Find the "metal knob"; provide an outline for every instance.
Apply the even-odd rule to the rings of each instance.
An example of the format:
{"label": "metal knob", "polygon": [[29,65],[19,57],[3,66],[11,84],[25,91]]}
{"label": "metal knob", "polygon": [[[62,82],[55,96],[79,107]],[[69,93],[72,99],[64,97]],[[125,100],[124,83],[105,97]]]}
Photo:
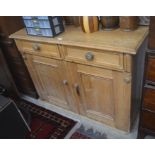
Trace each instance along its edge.
{"label": "metal knob", "polygon": [[85,54],[85,58],[89,61],[92,61],[94,58],[94,56],[92,52],[88,52]]}
{"label": "metal knob", "polygon": [[40,46],[37,44],[33,44],[32,48],[36,51],[39,51],[40,50]]}
{"label": "metal knob", "polygon": [[125,79],[124,77],[124,82],[128,83],[127,84],[131,82],[131,77],[126,77]]}
{"label": "metal knob", "polygon": [[68,85],[68,81],[67,80],[63,80],[63,84],[66,85]]}

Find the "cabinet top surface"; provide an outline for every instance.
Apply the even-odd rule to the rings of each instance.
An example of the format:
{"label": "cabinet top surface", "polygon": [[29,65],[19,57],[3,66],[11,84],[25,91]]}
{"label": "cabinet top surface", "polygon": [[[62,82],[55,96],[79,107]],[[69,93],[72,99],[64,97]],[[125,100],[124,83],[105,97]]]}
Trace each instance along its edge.
{"label": "cabinet top surface", "polygon": [[83,32],[80,27],[68,26],[65,27],[65,32],[53,38],[42,37],[34,36],[27,35],[26,29],[22,29],[11,35],[10,34],[10,38],[18,39],[23,40],[35,41],[47,43],[54,43],[63,45],[67,45],[83,47],[99,49],[104,50],[110,50],[118,52],[126,53],[131,54],[136,54],[138,49],[146,37],[148,33],[148,27],[146,26],[140,26],[137,30],[128,32],[123,31],[119,29],[117,29],[110,31],[106,31],[100,30],[100,31],[88,34]]}

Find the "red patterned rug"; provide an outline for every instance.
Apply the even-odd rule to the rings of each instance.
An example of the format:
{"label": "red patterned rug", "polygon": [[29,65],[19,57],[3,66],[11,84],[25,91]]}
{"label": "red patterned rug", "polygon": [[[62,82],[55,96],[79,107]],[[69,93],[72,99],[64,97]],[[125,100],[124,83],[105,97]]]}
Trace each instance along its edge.
{"label": "red patterned rug", "polygon": [[71,137],[70,139],[93,139],[89,137],[78,132],[75,132]]}
{"label": "red patterned rug", "polygon": [[28,123],[31,129],[31,132],[27,134],[26,139],[63,139],[67,134],[74,126],[76,123],[76,122],[70,119],[60,115],[54,112],[50,111],[38,106],[28,102],[24,101],[20,102],[17,105],[20,109]]}

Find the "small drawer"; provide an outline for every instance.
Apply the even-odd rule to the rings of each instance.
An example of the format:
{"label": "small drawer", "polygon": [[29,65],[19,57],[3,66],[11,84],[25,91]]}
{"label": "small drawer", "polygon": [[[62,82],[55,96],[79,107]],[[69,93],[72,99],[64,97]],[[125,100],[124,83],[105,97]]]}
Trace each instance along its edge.
{"label": "small drawer", "polygon": [[155,130],[155,113],[154,113],[147,111],[142,111],[141,114],[141,124],[143,128],[146,128],[151,130]]}
{"label": "small drawer", "polygon": [[28,27],[35,27],[46,28],[50,28],[51,26],[50,27],[50,22],[47,20],[24,20],[24,22],[27,28]]}
{"label": "small drawer", "polygon": [[23,41],[17,40],[16,43],[18,47],[18,49],[22,51],[22,52],[26,52],[31,53],[35,55],[38,55],[50,57],[60,58],[60,53],[57,45],[53,44],[46,44],[38,42]]}
{"label": "small drawer", "polygon": [[150,87],[145,87],[144,89],[144,93],[143,108],[146,109],[147,109],[155,112],[155,88],[152,87],[152,89],[150,85]]}
{"label": "small drawer", "polygon": [[155,55],[148,55],[148,62],[146,70],[146,80],[151,82],[155,82]]}
{"label": "small drawer", "polygon": [[66,46],[64,48],[64,56],[66,60],[76,62],[78,63],[82,63],[96,66],[105,67],[115,69],[123,70],[123,54],[118,53],[109,51],[98,50],[92,49],[82,48],[78,47]]}
{"label": "small drawer", "polygon": [[[28,34],[31,35],[38,36],[42,36],[49,37],[53,36],[53,33],[51,29],[49,28],[43,28],[45,29],[38,27],[32,28],[28,28],[28,26],[26,29]],[[60,31],[59,30],[59,32],[60,32]]]}

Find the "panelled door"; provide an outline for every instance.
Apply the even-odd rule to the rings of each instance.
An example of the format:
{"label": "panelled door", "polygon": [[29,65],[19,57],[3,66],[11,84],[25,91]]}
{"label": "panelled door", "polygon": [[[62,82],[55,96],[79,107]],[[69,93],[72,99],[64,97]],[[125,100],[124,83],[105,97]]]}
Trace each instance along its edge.
{"label": "panelled door", "polygon": [[26,57],[25,60],[26,63],[33,80],[37,89],[41,99],[45,100],[62,107],[74,111],[74,106],[72,105],[73,103],[71,100],[71,95],[68,94],[70,94],[69,85],[65,70],[63,67],[64,66],[62,61],[60,60],[58,60],[47,58],[42,57],[28,54],[25,54],[22,56]]}
{"label": "panelled door", "polygon": [[80,113],[98,121],[103,122],[112,126],[114,126],[121,129],[128,130],[129,130],[129,125],[130,115],[129,111],[130,107],[130,103],[131,83],[130,74],[128,74],[121,72],[114,71],[96,67],[89,66],[73,63],[69,63],[68,61],[67,66],[67,67],[70,71],[70,75],[72,78],[72,85],[76,99],[77,105],[78,103]]}

